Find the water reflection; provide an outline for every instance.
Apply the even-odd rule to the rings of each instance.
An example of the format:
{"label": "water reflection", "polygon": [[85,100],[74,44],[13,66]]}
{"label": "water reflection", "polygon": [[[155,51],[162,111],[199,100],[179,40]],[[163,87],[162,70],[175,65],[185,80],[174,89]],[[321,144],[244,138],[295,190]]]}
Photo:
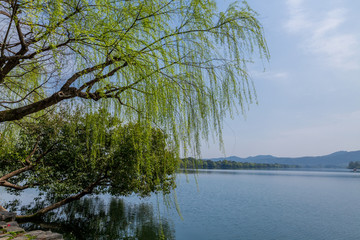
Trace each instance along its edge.
{"label": "water reflection", "polygon": [[128,203],[121,199],[112,198],[107,201],[100,198],[86,198],[79,201],[71,203],[51,214],[46,215],[41,222],[33,223],[25,223],[21,226],[28,230],[39,229],[48,229],[62,233],[65,239],[105,239],[125,239],[130,240],[175,239],[175,233],[174,226],[166,218],[159,216],[156,210],[154,212],[153,205],[145,203],[133,204]]}

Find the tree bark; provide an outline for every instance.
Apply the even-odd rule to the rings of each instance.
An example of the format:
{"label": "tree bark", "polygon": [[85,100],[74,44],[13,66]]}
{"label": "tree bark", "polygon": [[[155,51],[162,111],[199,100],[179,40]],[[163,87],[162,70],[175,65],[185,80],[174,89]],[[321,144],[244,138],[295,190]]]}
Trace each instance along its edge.
{"label": "tree bark", "polygon": [[72,202],[78,200],[84,196],[92,193],[94,188],[99,185],[104,178],[105,177],[102,177],[98,179],[98,180],[91,184],[81,192],[79,194],[71,196],[60,201],[42,209],[31,215],[22,215],[16,216],[16,219],[22,221],[37,218],[46,213],[50,211],[60,207],[64,205]]}
{"label": "tree bark", "polygon": [[70,88],[68,92],[60,91],[55,93],[49,97],[34,103],[21,107],[15,109],[5,110],[0,112],[0,123],[3,122],[10,121],[19,120],[28,115],[45,109],[58,103],[65,99],[76,97],[76,94],[73,88]]}
{"label": "tree bark", "polygon": [[2,186],[1,183],[7,180],[12,177],[13,177],[22,173],[30,170],[35,166],[31,165],[28,165],[30,166],[26,166],[20,169],[18,169],[5,175],[1,177],[0,178],[0,186]]}

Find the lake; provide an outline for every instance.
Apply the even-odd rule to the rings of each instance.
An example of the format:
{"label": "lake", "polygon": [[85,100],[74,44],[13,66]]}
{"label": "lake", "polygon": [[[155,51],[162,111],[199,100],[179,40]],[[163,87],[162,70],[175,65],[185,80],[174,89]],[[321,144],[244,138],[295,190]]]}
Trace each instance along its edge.
{"label": "lake", "polygon": [[[200,170],[196,177],[192,174],[179,174],[176,195],[182,218],[178,215],[173,201],[164,201],[162,196],[155,196],[145,199],[139,199],[133,196],[118,200],[106,195],[88,198],[59,210],[47,217],[45,223],[32,224],[28,223],[24,226],[28,228],[49,228],[63,233],[69,239],[172,239],[183,240],[194,239],[215,240],[220,239],[303,240],[360,239],[360,174],[351,172],[347,170],[311,170],[298,170]],[[25,205],[36,193],[29,191],[21,197]],[[11,197],[1,190],[0,200],[7,200]],[[170,200],[175,197],[170,196]]]}

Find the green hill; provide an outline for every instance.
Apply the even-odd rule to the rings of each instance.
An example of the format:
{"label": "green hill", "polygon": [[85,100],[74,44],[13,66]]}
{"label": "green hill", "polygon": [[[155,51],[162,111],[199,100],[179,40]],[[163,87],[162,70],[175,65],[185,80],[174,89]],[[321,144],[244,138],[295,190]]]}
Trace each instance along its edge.
{"label": "green hill", "polygon": [[349,152],[345,151],[340,151],[328,155],[320,156],[309,156],[292,158],[288,157],[277,157],[269,155],[260,155],[252,157],[242,158],[235,156],[228,157],[222,158],[213,158],[209,160],[218,161],[225,160],[229,161],[255,163],[275,164],[297,165],[301,167],[318,168],[346,168],[350,162],[360,161],[360,151],[353,151]]}

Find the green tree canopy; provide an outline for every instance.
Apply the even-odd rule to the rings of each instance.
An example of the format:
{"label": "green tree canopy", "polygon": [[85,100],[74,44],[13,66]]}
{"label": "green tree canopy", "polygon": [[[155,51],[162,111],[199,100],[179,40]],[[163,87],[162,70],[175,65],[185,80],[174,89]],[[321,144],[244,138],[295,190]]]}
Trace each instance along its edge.
{"label": "green tree canopy", "polygon": [[[163,132],[158,129],[153,129],[145,132],[139,124],[121,124],[117,118],[108,116],[104,113],[85,115],[79,113],[72,115],[62,113],[49,116],[41,119],[40,123],[27,125],[21,130],[16,145],[10,149],[5,149],[0,145],[0,168],[3,175],[0,179],[0,185],[16,191],[35,187],[44,194],[51,204],[35,213],[35,215],[39,215],[80,198],[88,194],[109,193],[116,196],[122,196],[135,193],[141,196],[148,195],[153,192],[160,192],[169,193],[175,186],[175,177],[174,173],[178,165],[178,161],[174,152],[166,146],[166,137]],[[92,131],[99,128],[103,131]]]}
{"label": "green tree canopy", "polygon": [[[115,0],[5,0],[0,2],[1,33],[0,38],[0,122],[10,122],[28,117],[35,117],[64,100],[77,99],[73,104],[79,104],[80,100],[87,103],[89,112],[93,109],[95,101],[106,108],[124,122],[128,122],[141,120],[149,125],[155,125],[165,130],[178,146],[181,141],[186,147],[190,142],[198,151],[198,142],[201,137],[207,137],[210,131],[221,135],[222,120],[225,115],[234,111],[244,111],[248,103],[253,102],[255,95],[253,87],[248,75],[246,66],[254,51],[268,59],[268,52],[263,35],[263,31],[254,11],[246,3],[230,5],[225,12],[219,12],[213,0],[155,0],[147,1],[137,0],[131,1]],[[2,124],[2,132],[7,127]]]}

